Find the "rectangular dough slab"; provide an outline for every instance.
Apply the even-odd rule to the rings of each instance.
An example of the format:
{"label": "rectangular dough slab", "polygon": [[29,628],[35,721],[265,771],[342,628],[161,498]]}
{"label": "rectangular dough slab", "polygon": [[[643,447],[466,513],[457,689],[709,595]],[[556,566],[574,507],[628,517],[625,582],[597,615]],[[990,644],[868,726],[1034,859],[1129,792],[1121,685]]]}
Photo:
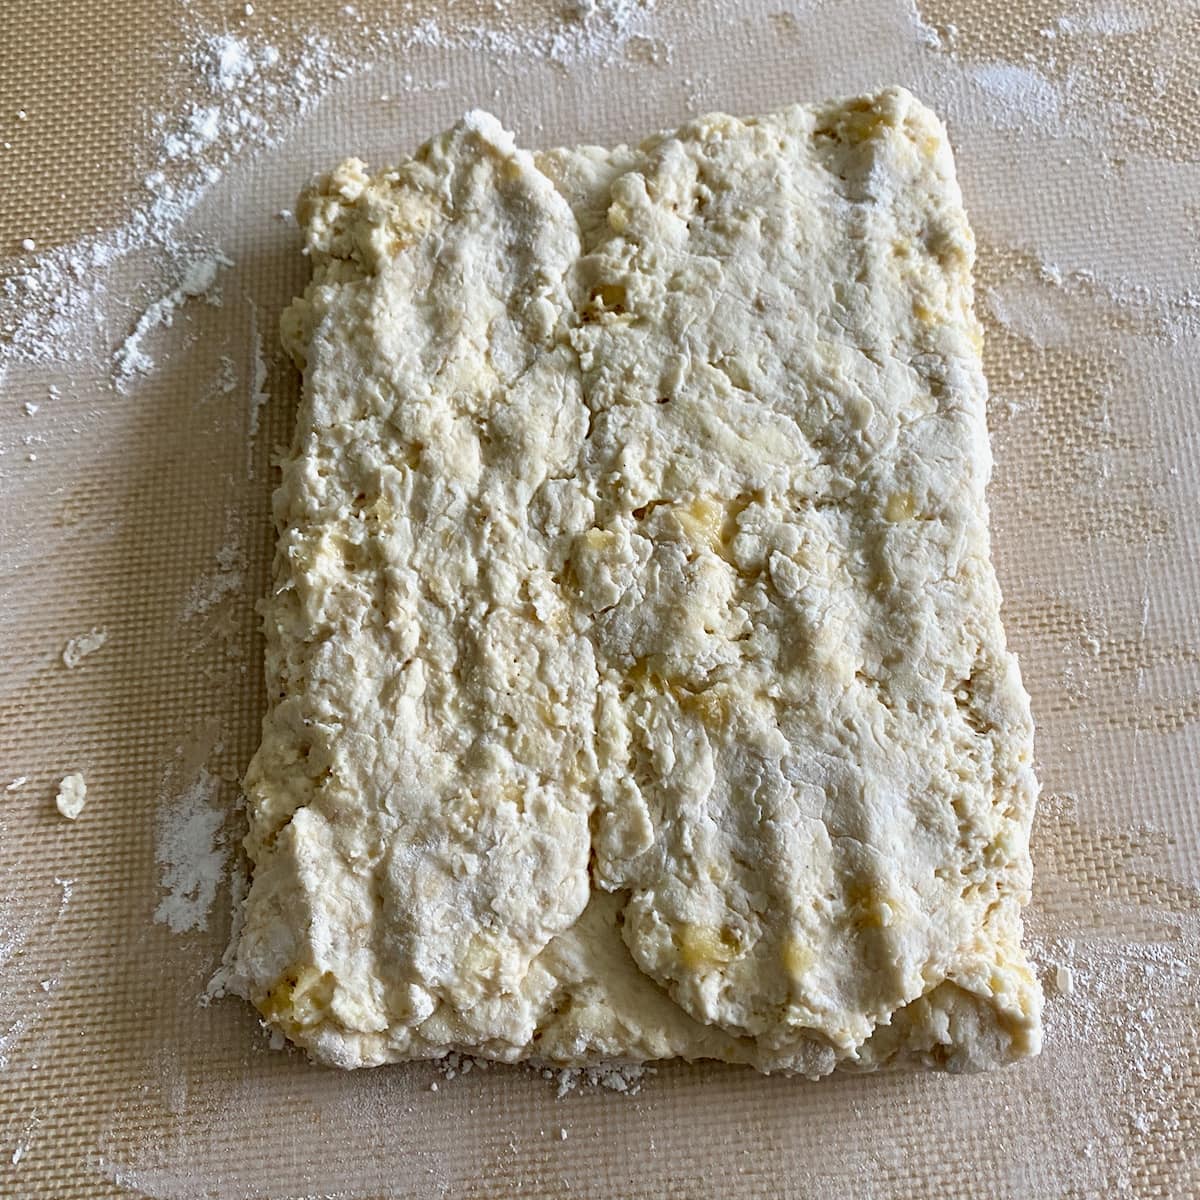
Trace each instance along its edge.
{"label": "rectangular dough slab", "polygon": [[904,90],[745,120],[709,115],[633,147],[525,152],[489,115],[475,112],[396,167],[373,174],[349,159],[305,193],[300,210],[314,280],[283,318],[284,341],[305,377],[295,436],[275,503],[280,538],[265,623],[270,707],[246,783],[254,873],[235,964],[264,1018],[321,1061],[348,1067],[461,1052],[562,1064],[709,1057],[811,1075],[904,1062],[973,1070],[1037,1053],[1042,995],[1021,949],[1021,910],[1030,890],[1028,835],[1036,793],[1029,703],[1001,629],[984,494],[990,468],[979,330],[972,308],[972,244],[943,127]]}

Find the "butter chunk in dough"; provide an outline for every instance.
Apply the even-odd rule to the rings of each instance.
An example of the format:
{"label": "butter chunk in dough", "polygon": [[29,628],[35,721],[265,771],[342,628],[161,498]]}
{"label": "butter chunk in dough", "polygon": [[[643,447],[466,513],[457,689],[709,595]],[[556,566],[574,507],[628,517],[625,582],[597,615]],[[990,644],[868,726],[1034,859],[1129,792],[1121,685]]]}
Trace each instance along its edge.
{"label": "butter chunk in dough", "polygon": [[305,376],[296,434],[275,501],[279,541],[265,622],[270,709],[246,781],[254,871],[236,965],[262,1015],[317,1058],[344,1068],[461,1052],[562,1064],[708,1057],[812,1075],[900,1062],[977,1069],[1038,1052],[1042,995],[1020,946],[1035,783],[1029,703],[1001,629],[984,494],[991,464],[971,277],[973,246],[942,125],[904,90],[745,120],[709,115],[632,148],[523,151],[490,115],[475,112],[400,165],[373,175],[349,159],[307,192],[300,208],[314,280],[283,317],[284,342]]}

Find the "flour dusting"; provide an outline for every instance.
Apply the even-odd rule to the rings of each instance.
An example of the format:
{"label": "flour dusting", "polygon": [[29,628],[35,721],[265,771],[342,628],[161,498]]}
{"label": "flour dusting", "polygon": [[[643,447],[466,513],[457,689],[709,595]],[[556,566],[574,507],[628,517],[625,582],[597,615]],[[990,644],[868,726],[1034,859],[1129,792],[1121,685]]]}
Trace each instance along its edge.
{"label": "flour dusting", "polygon": [[249,887],[249,880],[244,859],[237,857],[230,872],[229,885],[229,897],[231,916],[230,934],[220,964],[207,983],[199,1001],[202,1008],[227,996],[249,997],[245,978],[236,971],[235,964],[237,947],[244,924],[244,904]]}
{"label": "flour dusting", "polygon": [[207,929],[208,917],[224,874],[227,852],[221,838],[226,812],[219,800],[220,781],[202,766],[194,780],[179,796],[165,800],[160,808],[157,826],[156,858],[160,868],[160,884],[165,893],[154,913],[154,920],[166,925],[175,933]]}
{"label": "flour dusting", "polygon": [[1045,287],[1027,280],[1012,280],[985,291],[982,298],[987,309],[1000,324],[1040,348],[1068,343],[1073,335],[1073,324],[1046,293]]}
{"label": "flour dusting", "polygon": [[263,410],[270,398],[267,391],[268,369],[260,329],[257,309],[252,305],[251,310],[250,335],[253,372],[250,384],[247,423],[246,473],[248,479],[253,480],[255,476],[255,451]]}
{"label": "flour dusting", "polygon": [[[522,59],[541,59],[566,67],[592,60],[614,65],[634,39],[650,35],[649,19],[655,8],[654,0],[574,0],[563,7],[557,21],[534,25],[511,16],[505,3],[497,6],[494,21],[486,25],[458,25],[449,29],[428,18],[394,39],[399,49],[415,47],[480,49],[500,58],[509,69],[519,68]],[[666,59],[670,55],[666,49],[656,51]]]}
{"label": "flour dusting", "polygon": [[1137,33],[1147,28],[1148,18],[1131,7],[1100,7],[1095,9],[1074,14],[1065,14],[1057,18],[1054,28],[1055,32],[1067,35],[1092,34],[1110,37],[1119,37]]}
{"label": "flour dusting", "polygon": [[[1085,1178],[1107,1160],[1110,1173],[1115,1167],[1116,1195],[1133,1195],[1129,1146],[1147,1138],[1174,1139],[1180,1128],[1177,1107],[1167,1102],[1179,1072],[1186,1070],[1187,1030],[1165,1023],[1168,1013],[1191,1013],[1196,984],[1195,955],[1198,929],[1194,920],[1179,926],[1179,944],[1126,943],[1067,937],[1029,938],[1030,954],[1053,989],[1046,1008],[1045,1031],[1049,1078],[1065,1107],[1091,1072],[1103,1072],[1104,1092],[1096,1097],[1101,1110],[1091,1114],[1096,1130],[1083,1129],[1085,1159],[1078,1167]],[[1115,1126],[1128,1136],[1114,1139],[1110,1130]]]}
{"label": "flour dusting", "polygon": [[35,1024],[36,1014],[22,1014],[9,1023],[7,1028],[0,1032],[0,1071],[8,1068],[12,1052],[16,1049],[25,1033]]}
{"label": "flour dusting", "polygon": [[[652,43],[653,0],[572,0],[553,18],[530,22],[512,13],[506,0],[498,0],[488,23],[422,21],[408,26],[391,22],[371,28],[359,24],[354,37],[336,32],[309,30],[298,49],[285,52],[258,33],[196,29],[181,62],[193,86],[182,80],[181,94],[200,93],[175,109],[150,114],[155,143],[147,158],[142,190],[126,223],[24,261],[0,266],[0,374],[9,365],[87,364],[119,327],[128,297],[113,289],[112,269],[135,255],[148,256],[142,274],[152,282],[176,272],[191,251],[179,228],[232,165],[252,151],[277,145],[299,117],[310,112],[332,85],[381,58],[418,50],[473,50],[491,56],[496,67],[514,74],[533,58],[567,67],[590,61],[615,62],[638,39]],[[133,330],[108,352],[114,357],[116,387],[125,391],[156,366],[145,342],[151,330],[168,324],[185,298],[206,293],[211,282],[186,284],[187,263],[182,264],[186,283],[168,290],[143,311]],[[404,87],[418,92],[423,86],[409,76]],[[669,57],[669,50],[651,47],[650,54]],[[218,265],[230,265],[217,253]]]}
{"label": "flour dusting", "polygon": [[218,250],[193,259],[184,268],[178,285],[155,301],[139,317],[134,328],[114,354],[115,380],[119,390],[127,390],[134,375],[147,374],[154,370],[155,364],[146,344],[149,334],[158,327],[169,327],[173,324],[176,311],[190,298],[203,297],[211,303],[219,302],[215,287],[220,268],[233,266],[233,262]]}
{"label": "flour dusting", "polygon": [[216,552],[216,569],[199,579],[190,589],[181,611],[181,617],[185,620],[191,620],[204,614],[225,600],[242,592],[245,586],[245,552],[240,538],[233,534]]}
{"label": "flour dusting", "polygon": [[[1200,173],[1186,118],[1189,91],[1171,83],[1190,55],[1188,23],[1176,13],[1112,0],[1068,0],[1043,21],[993,37],[924,19],[913,0],[788,0],[745,7],[750,20],[730,23],[727,57],[697,48],[713,37],[688,8],[613,0],[555,3],[538,19],[513,0],[443,8],[434,22],[398,16],[382,26],[333,6],[319,28],[263,14],[247,29],[255,5],[234,3],[203,25],[195,5],[176,5],[186,49],[152,104],[130,194],[115,197],[112,224],[55,249],[35,227],[15,231],[25,255],[0,263],[0,362],[13,422],[0,466],[27,480],[43,473],[67,411],[151,415],[136,395],[145,380],[176,362],[208,289],[170,301],[195,265],[221,248],[238,263],[215,270],[227,340],[175,402],[203,401],[213,422],[248,436],[246,469],[239,444],[214,469],[239,483],[266,459],[264,405],[275,299],[260,291],[255,239],[296,223],[282,191],[239,242],[201,224],[230,195],[229,219],[254,221],[257,188],[331,162],[365,136],[376,154],[406,152],[465,108],[482,103],[538,139],[554,88],[569,98],[554,120],[642,133],[641,103],[675,120],[691,108],[747,111],[746,94],[805,100],[873,82],[903,81],[946,117],[980,246],[979,310],[987,322],[1003,395],[1018,395],[1009,437],[1037,440],[1036,473],[1019,479],[1030,536],[1006,542],[1015,570],[1013,629],[1038,646],[1026,658],[1032,674],[1061,666],[1055,633],[1028,619],[1051,570],[1033,559],[1043,511],[1071,498],[1047,485],[1082,450],[1121,464],[1121,438],[1167,454],[1165,412],[1200,339],[1200,292],[1191,258]],[[1194,891],[1145,873],[1136,897],[1114,916],[1108,876],[1071,842],[1043,839],[1034,889],[1051,903],[1030,941],[1047,988],[1046,1052],[1020,1072],[987,1080],[923,1081],[940,1095],[984,1092],[998,1128],[971,1126],[976,1101],[952,1105],[918,1132],[953,1136],[945,1162],[959,1166],[963,1144],[996,1154],[995,1194],[1009,1196],[1187,1194],[1194,1127],[1197,938]],[[88,1164],[132,1191],[161,1197],[361,1194],[372,1148],[359,1149],[364,1096],[374,1096],[370,1126],[444,1121],[447,1082],[489,1067],[463,1058],[439,1064],[432,1097],[400,1071],[331,1084],[312,1093],[313,1117],[355,1151],[305,1165],[308,1177],[231,1179],[225,1149],[247,1123],[289,1101],[269,1074],[192,1070],[188,1106],[162,1125],[112,1111],[112,1155]],[[1093,789],[1096,812],[1121,790],[1152,791],[1185,860],[1187,825],[1169,797],[1195,790],[1177,766],[1197,729],[1187,708],[1171,738],[1141,745],[1162,787],[1145,788],[1146,772],[1092,750],[1125,719],[1098,675],[1089,709],[1062,717],[1063,697],[1041,681],[1043,751],[1051,768]],[[164,892],[154,919],[179,932],[206,929],[227,868],[236,908],[246,877],[227,862],[225,813],[216,776],[189,763],[161,803],[155,842]],[[37,1019],[17,1006],[71,995],[52,927],[72,897],[69,879],[33,912],[15,887],[0,897],[0,962],[31,982],[0,1001],[0,1070]],[[881,1124],[854,1171],[810,1162],[792,1184],[814,1194],[904,1190],[908,1149]],[[167,619],[205,616],[257,586],[256,533],[244,527],[190,592],[183,582]],[[48,802],[58,778],[18,743],[8,771],[26,770],[7,784],[2,811],[24,820],[27,807],[69,855],[83,832],[58,823]],[[1074,361],[1121,367],[1093,431],[1070,411],[1071,450],[1046,440],[1046,412],[1070,401]],[[1100,669],[1190,676],[1183,622],[1141,666],[1136,609],[1130,635],[1091,653]],[[545,1069],[541,1103],[553,1109],[553,1092],[589,1087],[634,1094],[649,1068]],[[653,1141],[665,1086],[647,1103],[606,1105],[623,1147],[646,1129],[647,1171],[662,1166]],[[222,1065],[243,1062],[245,1045],[180,1046],[172,1026],[145,1032],[170,1069],[191,1069],[210,1049]],[[19,1136],[25,1113],[11,1123],[3,1155],[29,1184],[52,1156],[48,1139]],[[834,1083],[829,1105],[870,1113],[895,1079]],[[1118,593],[1124,570],[1089,540],[1082,592]],[[512,1191],[554,1187],[502,1132],[496,1146],[512,1146]],[[1186,514],[1173,519],[1155,554],[1190,562]],[[389,1185],[419,1195],[454,1191],[441,1177]],[[1011,442],[993,488],[1008,486],[1025,452]],[[265,168],[263,154],[295,136],[303,152]],[[238,990],[223,962],[205,999]],[[1062,891],[1042,866],[1057,855],[1071,870]],[[564,1194],[571,1190],[565,1152],[593,1141],[576,1130],[562,1153]],[[1143,572],[1146,595],[1167,594],[1168,576]],[[496,1116],[480,1112],[462,1132],[472,1143]],[[394,142],[382,135],[374,103],[388,104]],[[43,386],[60,370],[72,380],[62,397]],[[638,76],[624,69],[634,62],[679,70]],[[305,121],[321,104],[325,130],[320,140]],[[711,1157],[699,1155],[695,1177],[711,1184]],[[56,498],[28,526],[49,529]],[[206,640],[201,671],[226,647]],[[97,448],[122,448],[110,424]],[[222,478],[212,503],[235,504]],[[117,818],[101,799],[89,817]],[[52,1082],[67,1094],[70,1065]],[[138,921],[113,936],[142,937]],[[197,621],[181,639],[208,637]],[[372,64],[389,80],[372,88]],[[853,44],[849,59],[827,50]]]}
{"label": "flour dusting", "polygon": [[997,124],[1020,129],[1032,122],[1044,128],[1051,127],[1060,115],[1060,97],[1057,88],[1034,68],[1005,62],[995,62],[966,68],[966,78],[985,98],[987,110]]}
{"label": "flour dusting", "polygon": [[259,430],[262,409],[269,399],[266,389],[267,369],[261,334],[258,327],[257,313],[252,310],[251,337],[253,356],[253,377],[250,393],[249,415],[247,424],[249,441],[252,446]]}
{"label": "flour dusting", "polygon": [[54,920],[58,921],[66,913],[73,895],[76,882],[74,878],[54,876],[54,882],[60,889],[59,905]]}

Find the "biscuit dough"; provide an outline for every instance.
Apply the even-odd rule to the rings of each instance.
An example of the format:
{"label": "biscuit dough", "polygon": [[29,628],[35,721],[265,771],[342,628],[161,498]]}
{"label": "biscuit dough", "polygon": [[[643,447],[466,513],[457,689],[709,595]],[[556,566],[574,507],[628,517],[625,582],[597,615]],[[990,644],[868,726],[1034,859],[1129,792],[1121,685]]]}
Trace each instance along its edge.
{"label": "biscuit dough", "polygon": [[235,965],[264,1018],[322,1061],[349,1068],[460,1050],[508,1061],[531,1057],[559,1064],[709,1057],[813,1075],[903,1061],[973,1070],[1037,1053],[1042,995],[1020,947],[1035,783],[1029,705],[1000,624],[984,497],[990,466],[978,324],[971,308],[973,246],[942,125],[904,90],[747,120],[713,114],[633,147],[522,151],[492,116],[476,111],[398,166],[373,175],[352,158],[318,181],[299,207],[314,279],[283,319],[284,342],[305,376],[296,434],[274,502],[279,533],[274,590],[265,608],[270,709],[246,779],[253,874]]}

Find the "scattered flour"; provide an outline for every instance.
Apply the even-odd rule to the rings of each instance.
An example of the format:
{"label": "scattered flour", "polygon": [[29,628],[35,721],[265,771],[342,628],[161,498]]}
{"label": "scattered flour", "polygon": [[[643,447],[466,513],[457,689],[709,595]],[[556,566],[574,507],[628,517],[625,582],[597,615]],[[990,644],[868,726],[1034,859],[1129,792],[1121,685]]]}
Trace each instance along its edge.
{"label": "scattered flour", "polygon": [[57,810],[63,817],[73,821],[79,817],[87,802],[87,788],[84,776],[80,773],[72,773],[62,778],[55,800]]}
{"label": "scattered flour", "polygon": [[62,651],[62,660],[67,668],[74,669],[82,663],[83,659],[97,651],[105,645],[109,635],[105,629],[94,628],[88,633],[69,640]]}
{"label": "scattered flour", "polygon": [[279,64],[280,56],[275,46],[259,44],[230,33],[201,36],[187,60],[203,81],[211,95],[211,100],[190,105],[179,119],[173,121],[162,113],[155,121],[162,133],[160,145],[163,157],[168,160],[189,160],[203,155],[219,143],[223,148],[221,158],[227,163],[229,153],[238,153],[248,144],[261,141],[268,135],[270,102],[278,97],[280,86],[265,75]]}
{"label": "scattered flour", "polygon": [[244,903],[249,885],[245,860],[237,858],[230,872],[229,891],[231,914],[230,936],[219,967],[209,980],[199,1000],[200,1005],[206,1007],[214,1001],[230,995],[248,997],[248,991],[243,977],[234,968],[237,946],[244,922]]}
{"label": "scattered flour", "polygon": [[1073,285],[1103,295],[1114,307],[1142,318],[1147,322],[1146,332],[1172,346],[1184,339],[1192,340],[1200,336],[1200,290],[1189,288],[1175,290],[1156,284],[1143,283],[1124,276],[1100,278],[1090,271],[1074,271],[1064,285],[1069,291]]}
{"label": "scattered flour", "polygon": [[[312,39],[293,61],[282,65],[278,49],[264,42],[206,33],[197,35],[183,62],[209,96],[174,114],[162,112],[150,117],[159,139],[146,156],[155,165],[144,175],[144,195],[132,197],[133,209],[124,224],[38,255],[33,261],[0,264],[0,376],[11,365],[85,367],[108,356],[115,363],[114,382],[123,391],[155,365],[142,343],[152,328],[170,324],[174,309],[190,296],[207,294],[219,267],[231,265],[221,253],[200,255],[180,237],[180,228],[238,153],[253,145],[275,144],[292,117],[311,108],[328,82],[347,73],[319,39]],[[113,350],[112,338],[128,300],[114,278],[117,267],[136,259],[139,275],[151,284],[174,276],[174,286],[145,311],[132,332]]]}
{"label": "scattered flour", "polygon": [[272,69],[279,60],[279,53],[272,45],[256,46],[247,40],[229,33],[222,33],[201,44],[192,57],[193,64],[200,70],[214,91],[228,93],[239,88],[260,71]]}
{"label": "scattered flour", "polygon": [[203,297],[214,303],[217,298],[215,288],[217,274],[222,267],[232,266],[233,262],[218,250],[191,261],[184,269],[179,284],[149,306],[138,320],[133,330],[114,354],[115,380],[119,390],[127,390],[134,375],[150,373],[156,365],[143,345],[150,332],[160,326],[171,327],[176,310],[190,298]]}
{"label": "scattered flour", "polygon": [[920,12],[914,0],[911,0],[908,9],[909,24],[917,44],[931,50],[942,50],[952,40],[954,27],[936,27],[927,22]]}
{"label": "scattered flour", "polygon": [[29,1120],[15,1145],[10,1157],[11,1165],[15,1168],[19,1166],[28,1153],[32,1145],[34,1133],[39,1122],[39,1118],[35,1112],[34,1116]]}
{"label": "scattered flour", "polygon": [[1066,297],[1100,301],[1137,321],[1140,333],[1171,346],[1200,337],[1200,289],[1189,287],[1177,288],[1137,281],[1123,274],[1101,274],[1090,268],[1065,269],[1042,255],[1038,263],[1037,276],[1010,282],[1003,290],[991,289],[985,298],[992,315],[1004,325],[1042,347],[1062,339],[1075,327],[1054,311],[1045,295],[1037,296],[1033,292],[1037,284],[1048,285]]}
{"label": "scattered flour", "polygon": [[5,787],[5,791],[10,793],[18,790],[28,782],[28,776],[21,775],[16,777]]}
{"label": "scattered flour", "polygon": [[987,114],[998,127],[1025,129],[1031,124],[1039,128],[1050,128],[1059,120],[1061,99],[1058,87],[1034,68],[1007,62],[996,62],[965,68],[967,81],[982,95]]}
{"label": "scattered flour", "polygon": [[160,883],[166,894],[155,909],[154,920],[167,925],[175,933],[206,929],[210,910],[224,874],[227,852],[222,843],[222,828],[227,814],[219,799],[220,781],[202,766],[193,782],[179,796],[163,801],[157,821],[156,859],[160,867]]}
{"label": "scattered flour", "polygon": [[250,389],[247,424],[247,456],[246,471],[248,479],[253,480],[255,476],[255,447],[260,428],[262,410],[269,400],[267,389],[268,371],[256,308],[252,307],[250,332],[253,361],[253,376]]}
{"label": "scattered flour", "polygon": [[85,238],[68,247],[62,247],[39,256],[34,262],[11,265],[0,271],[0,370],[11,364],[42,366],[83,360],[98,342],[106,341],[107,325],[105,318],[107,290],[102,273],[119,253],[132,247],[132,238],[119,233],[103,237]]}
{"label": "scattered flour", "polygon": [[258,434],[262,407],[270,400],[266,390],[267,370],[262,340],[258,326],[257,313],[252,313],[251,335],[253,352],[254,374],[251,390],[248,423],[248,432],[251,443]]}
{"label": "scattered flour", "polygon": [[[1028,937],[1030,955],[1049,987],[1045,1017],[1045,1061],[1050,1069],[1048,1102],[1076,1109],[1080,1088],[1094,1085],[1096,1074],[1105,1081],[1087,1115],[1090,1124],[1077,1131],[1084,1145],[1079,1171],[1104,1171],[1104,1188],[1087,1193],[1117,1196],[1140,1195],[1131,1185],[1131,1147],[1170,1146],[1181,1130],[1178,1094],[1172,1095],[1181,1071],[1186,1073],[1188,1030],[1194,1017],[1196,953],[1200,927],[1194,917],[1181,919],[1177,943],[1121,943],[1099,938]],[[1130,1135],[1114,1137],[1114,1130]]]}
{"label": "scattered flour", "polygon": [[8,1025],[7,1029],[0,1033],[0,1071],[7,1069],[11,1052],[19,1045],[22,1037],[35,1023],[36,1015],[32,1013],[26,1013],[19,1016]]}
{"label": "scattered flour", "polygon": [[1061,312],[1042,286],[1027,279],[1015,279],[986,290],[983,299],[991,314],[1001,325],[1029,341],[1040,349],[1070,342],[1074,332],[1074,326],[1071,320]]}
{"label": "scattered flour", "polygon": [[[650,19],[655,7],[654,0],[576,0],[564,6],[557,21],[533,26],[512,16],[504,2],[496,7],[493,22],[485,26],[459,26],[447,31],[435,20],[427,19],[392,39],[400,50],[415,47],[479,49],[507,62],[496,65],[520,68],[521,60],[535,57],[566,67],[593,60],[609,66],[617,61],[635,37],[652,40]],[[669,59],[669,49],[662,50],[662,56]]]}
{"label": "scattered flour", "polygon": [[231,355],[220,355],[217,368],[210,378],[210,382],[201,393],[200,403],[206,403],[216,398],[228,396],[237,390],[239,379],[238,365]]}
{"label": "scattered flour", "polygon": [[242,592],[245,586],[245,557],[240,538],[234,535],[216,553],[217,569],[197,581],[190,590],[181,613],[182,619],[189,620],[201,616],[225,599]]}
{"label": "scattered flour", "polygon": [[1115,8],[1099,8],[1076,15],[1067,14],[1059,17],[1055,25],[1056,31],[1064,35],[1090,34],[1104,36],[1122,36],[1136,33],[1146,29],[1148,22],[1145,16],[1131,8]]}
{"label": "scattered flour", "polygon": [[[115,382],[122,391],[155,366],[143,343],[152,329],[169,324],[175,308],[187,297],[206,293],[216,273],[210,259],[183,265],[184,285],[167,292],[144,312],[131,333],[114,350],[110,340],[127,298],[113,291],[112,269],[136,254],[150,257],[142,273],[151,280],[169,276],[192,251],[180,240],[180,227],[228,167],[249,150],[277,145],[296,119],[310,111],[333,83],[372,66],[361,50],[368,45],[373,59],[419,49],[473,48],[492,57],[497,68],[517,73],[532,56],[566,66],[590,60],[615,61],[635,38],[650,38],[654,0],[575,0],[550,20],[530,22],[511,12],[507,0],[497,0],[488,24],[438,24],[363,26],[335,41],[329,33],[313,31],[298,50],[285,53],[258,33],[241,34],[195,29],[181,63],[203,96],[186,101],[180,109],[150,114],[153,143],[145,157],[144,191],[124,224],[23,261],[0,265],[0,375],[8,365],[90,364],[106,347],[115,364]],[[410,78],[405,87],[421,90]],[[187,80],[177,89],[187,95]]]}

